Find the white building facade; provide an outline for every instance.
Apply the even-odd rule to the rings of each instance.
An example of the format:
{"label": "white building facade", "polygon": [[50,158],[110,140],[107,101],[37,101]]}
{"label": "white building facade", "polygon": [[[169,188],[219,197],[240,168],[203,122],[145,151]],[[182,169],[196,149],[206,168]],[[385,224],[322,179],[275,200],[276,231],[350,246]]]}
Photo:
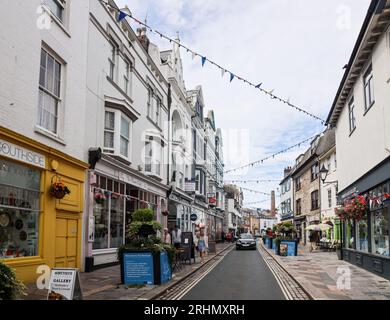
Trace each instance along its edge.
{"label": "white building facade", "polygon": [[390,216],[388,201],[390,182],[390,65],[390,0],[372,1],[346,70],[327,120],[327,124],[336,127],[338,191],[339,202],[345,204],[359,195],[364,197],[369,206],[369,210],[360,221],[352,219],[344,223],[343,255],[344,259],[383,276],[390,278],[389,224]]}
{"label": "white building facade", "polygon": [[283,180],[279,183],[280,189],[280,210],[278,214],[278,218],[279,218],[281,222],[288,221],[292,222],[294,218],[294,210],[293,187],[293,182],[292,178],[290,174],[293,168],[289,167],[284,169],[284,176]]}

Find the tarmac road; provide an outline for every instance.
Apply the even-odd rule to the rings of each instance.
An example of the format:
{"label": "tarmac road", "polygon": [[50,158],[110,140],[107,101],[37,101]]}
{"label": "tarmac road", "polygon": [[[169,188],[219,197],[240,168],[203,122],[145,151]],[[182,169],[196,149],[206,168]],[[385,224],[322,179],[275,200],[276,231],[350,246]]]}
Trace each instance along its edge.
{"label": "tarmac road", "polygon": [[238,251],[234,249],[206,276],[192,289],[181,299],[184,300],[284,300],[286,299],[273,275],[257,250],[240,250]]}

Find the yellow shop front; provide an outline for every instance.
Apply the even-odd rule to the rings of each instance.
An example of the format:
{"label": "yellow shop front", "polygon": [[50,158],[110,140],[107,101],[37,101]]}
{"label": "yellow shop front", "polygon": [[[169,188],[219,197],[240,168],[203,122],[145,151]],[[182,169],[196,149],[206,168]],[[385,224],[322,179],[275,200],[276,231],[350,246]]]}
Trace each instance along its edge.
{"label": "yellow shop front", "polygon": [[[81,268],[82,222],[85,174],[88,164],[67,155],[61,152],[0,126],[0,261],[12,267],[16,272],[19,278],[26,283],[33,283],[38,278],[37,268],[42,265],[46,265],[50,267],[68,267]],[[70,192],[61,199],[57,192],[57,198],[50,190],[53,185],[66,186]]]}

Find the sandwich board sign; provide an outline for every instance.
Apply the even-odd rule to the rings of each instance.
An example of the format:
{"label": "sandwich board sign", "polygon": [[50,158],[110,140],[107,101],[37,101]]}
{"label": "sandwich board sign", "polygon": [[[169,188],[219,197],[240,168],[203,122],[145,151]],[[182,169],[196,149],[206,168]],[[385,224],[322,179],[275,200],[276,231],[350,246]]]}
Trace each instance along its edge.
{"label": "sandwich board sign", "polygon": [[82,300],[82,293],[81,289],[80,278],[78,270],[73,268],[52,268],[51,273],[49,284],[49,289],[47,299],[50,300]]}

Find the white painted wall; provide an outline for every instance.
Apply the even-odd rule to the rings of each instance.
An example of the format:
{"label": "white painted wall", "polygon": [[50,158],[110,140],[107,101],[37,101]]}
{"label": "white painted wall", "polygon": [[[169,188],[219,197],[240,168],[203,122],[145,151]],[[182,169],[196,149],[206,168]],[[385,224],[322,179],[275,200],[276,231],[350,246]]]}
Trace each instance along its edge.
{"label": "white painted wall", "polygon": [[368,112],[364,115],[365,110],[364,106],[363,72],[359,77],[353,89],[355,104],[356,130],[350,135],[349,129],[348,104],[344,107],[337,123],[336,134],[337,155],[339,184],[339,191],[343,190],[378,164],[390,155],[390,109],[389,105],[390,97],[390,34],[388,30],[380,39],[374,49],[372,56],[372,62],[374,82],[374,87],[375,103]]}
{"label": "white painted wall", "polygon": [[[49,24],[50,30],[37,28],[37,22],[42,22],[42,13],[38,14],[36,10],[40,9],[41,0],[3,0],[0,15],[1,26],[0,31],[0,125],[4,126],[21,134],[59,150],[79,159],[86,160],[83,147],[86,113],[84,108],[86,99],[86,62],[88,35],[88,3],[79,1],[69,1],[65,14],[64,24],[57,23],[55,19]],[[57,136],[41,133],[45,132],[37,129],[40,61],[41,48],[43,43],[51,51],[63,61],[61,83],[61,102],[59,108],[59,131]]]}
{"label": "white painted wall", "polygon": [[[324,184],[321,179],[320,195],[321,197],[321,214],[322,220],[331,218],[335,217],[334,209],[337,205],[337,183],[326,183]],[[325,182],[331,182],[338,181],[338,174],[336,156],[336,149],[332,148],[320,161],[320,169],[324,165],[329,171]],[[329,202],[328,193],[329,189],[331,192],[331,202],[329,207]]]}

